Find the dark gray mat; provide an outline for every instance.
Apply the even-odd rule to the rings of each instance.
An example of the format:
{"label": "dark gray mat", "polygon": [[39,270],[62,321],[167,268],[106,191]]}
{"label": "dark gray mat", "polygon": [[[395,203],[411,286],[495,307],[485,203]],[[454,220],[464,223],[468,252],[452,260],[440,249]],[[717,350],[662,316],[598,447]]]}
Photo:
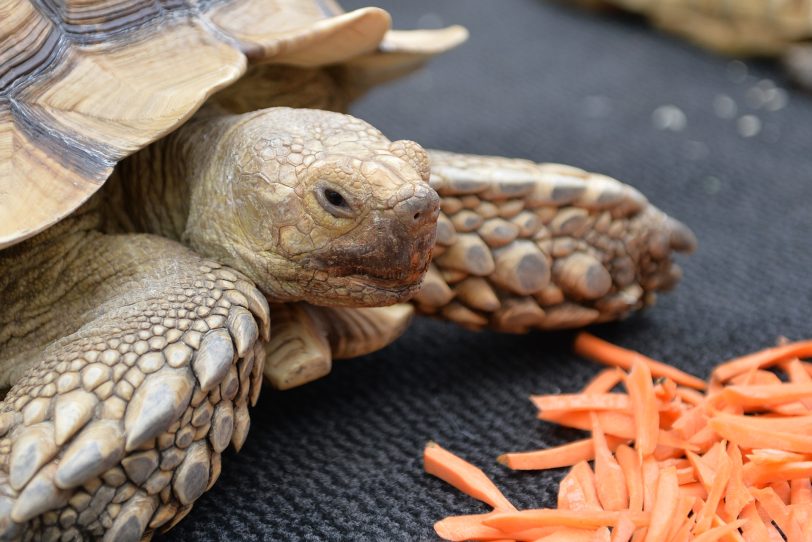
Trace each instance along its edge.
{"label": "dark gray mat", "polygon": [[[789,106],[774,113],[746,106],[747,91],[764,78],[786,87],[784,76],[770,65],[749,63],[750,77],[736,83],[728,61],[654,32],[633,18],[594,17],[556,5],[530,0],[401,2],[385,2],[399,28],[461,23],[473,32],[469,43],[432,63],[426,71],[369,95],[353,111],[395,138],[412,138],[429,147],[568,163],[615,176],[638,187],[657,205],[692,226],[700,241],[699,251],[684,262],[685,278],[679,288],[646,313],[625,322],[594,328],[599,335],[704,375],[708,367],[724,358],[772,344],[780,334],[795,338],[812,336],[812,239],[812,151],[812,98],[791,90]],[[573,435],[536,421],[527,395],[577,389],[598,369],[570,353],[571,334],[508,336],[464,331],[443,323],[421,320],[394,346],[362,359],[340,363],[327,379],[284,394],[266,392],[252,413],[252,431],[241,454],[226,453],[220,482],[164,540],[433,540],[432,522],[448,514],[484,511],[483,507],[421,472],[420,453],[425,442],[432,438],[484,467],[519,507],[552,505],[559,474],[512,474],[494,463],[498,453],[561,443]],[[734,98],[742,114],[755,114],[762,123],[761,133],[748,139],[739,134],[735,121],[718,118],[712,104],[720,93]],[[679,107],[688,121],[681,131],[655,130],[651,114],[665,104]]]}

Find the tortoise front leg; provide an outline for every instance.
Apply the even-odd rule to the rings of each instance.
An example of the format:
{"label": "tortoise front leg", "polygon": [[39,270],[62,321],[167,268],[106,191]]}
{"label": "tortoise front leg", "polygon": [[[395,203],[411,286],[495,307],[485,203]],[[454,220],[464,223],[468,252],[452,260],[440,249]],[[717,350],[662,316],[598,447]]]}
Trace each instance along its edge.
{"label": "tortoise front leg", "polygon": [[637,190],[608,177],[557,164],[538,164],[524,160],[430,151],[431,183],[441,196],[441,209],[432,264],[420,292],[412,299],[419,312],[448,319],[474,329],[489,327],[508,332],[524,332],[531,328],[554,329],[575,327],[621,318],[653,301],[655,291],[671,289],[682,273],[672,261],[672,251],[692,251],[696,241],[688,228],[655,208]]}
{"label": "tortoise front leg", "polygon": [[[57,299],[44,290],[31,292],[30,304],[53,312],[35,316],[50,331],[61,324],[66,335],[24,355],[9,356],[10,349],[21,352],[19,341],[7,341],[0,359],[18,361],[27,357],[27,367],[0,404],[0,532],[2,539],[74,539],[137,540],[156,529],[170,527],[187,513],[196,499],[218,479],[221,453],[231,442],[239,450],[248,431],[248,404],[256,401],[260,387],[264,353],[257,338],[269,336],[268,308],[263,296],[239,274],[202,258],[175,242],[148,235],[104,235],[91,231],[37,246],[35,240],[2,262],[7,270],[16,268],[57,244],[61,258],[47,258],[45,274],[58,267],[58,283],[75,280]],[[36,340],[37,328],[30,328],[29,342]],[[26,329],[27,321],[17,320],[17,330]],[[14,367],[4,366],[5,377]]]}

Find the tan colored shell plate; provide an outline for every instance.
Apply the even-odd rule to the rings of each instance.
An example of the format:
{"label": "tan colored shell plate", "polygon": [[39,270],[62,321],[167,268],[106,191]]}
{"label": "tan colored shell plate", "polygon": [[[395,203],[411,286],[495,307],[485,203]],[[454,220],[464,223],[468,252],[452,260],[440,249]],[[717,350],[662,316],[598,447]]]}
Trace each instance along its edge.
{"label": "tan colored shell plate", "polygon": [[179,2],[175,4],[99,1],[61,3],[59,12],[46,13],[28,0],[8,0],[0,4],[0,249],[36,234],[73,211],[105,182],[116,162],[174,129],[188,118],[212,93],[242,76],[248,61],[316,65],[338,62],[375,49],[390,26],[388,13],[373,7],[335,16],[330,5],[326,14],[317,3],[287,0],[214,2],[205,12]]}

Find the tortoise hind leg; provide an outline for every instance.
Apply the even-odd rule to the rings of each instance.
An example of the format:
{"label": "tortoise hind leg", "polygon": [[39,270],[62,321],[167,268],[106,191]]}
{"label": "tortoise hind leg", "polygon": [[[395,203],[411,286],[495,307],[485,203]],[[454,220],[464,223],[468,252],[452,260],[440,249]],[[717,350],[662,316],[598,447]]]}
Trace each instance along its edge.
{"label": "tortoise hind leg", "polygon": [[330,372],[333,359],[345,359],[359,356],[381,349],[395,340],[404,332],[411,320],[414,310],[410,304],[401,304],[385,307],[359,308],[314,306],[306,303],[271,304],[271,316],[274,323],[274,332],[269,342],[263,345],[266,357],[265,366],[265,375],[271,385],[278,389],[289,389],[325,376]]}
{"label": "tortoise hind leg", "polygon": [[[248,403],[256,400],[260,385],[264,352],[259,346],[258,335],[268,336],[268,307],[260,293],[239,274],[203,259],[175,242],[148,235],[89,235],[80,250],[64,255],[61,277],[79,277],[84,301],[95,299],[95,305],[83,313],[77,328],[40,351],[0,405],[0,528],[3,538],[83,539],[136,540],[158,528],[168,528],[185,515],[199,496],[218,478],[220,453],[232,442],[239,450],[248,429]],[[54,298],[52,311],[76,312]]]}
{"label": "tortoise hind leg", "polygon": [[422,288],[413,300],[418,312],[445,318],[474,329],[489,327],[506,332],[524,332],[531,328],[554,329],[574,327],[621,318],[651,302],[655,291],[671,288],[680,277],[680,270],[672,261],[672,251],[690,251],[696,242],[689,229],[652,206],[638,191],[613,179],[566,166],[511,159],[430,151],[431,183],[441,196],[441,210],[433,261]]}

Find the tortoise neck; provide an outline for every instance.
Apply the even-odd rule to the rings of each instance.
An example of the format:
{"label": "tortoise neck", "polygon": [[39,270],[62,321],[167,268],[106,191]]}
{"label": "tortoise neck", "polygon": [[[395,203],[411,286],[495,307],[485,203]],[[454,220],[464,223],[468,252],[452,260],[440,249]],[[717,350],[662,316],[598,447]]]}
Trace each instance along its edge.
{"label": "tortoise neck", "polygon": [[217,110],[206,108],[198,113],[180,129],[152,144],[122,161],[116,168],[113,175],[106,185],[103,197],[106,201],[105,229],[110,232],[148,232],[182,242],[189,215],[191,197],[195,186],[205,173],[225,130],[231,123],[233,116],[220,114]]}

